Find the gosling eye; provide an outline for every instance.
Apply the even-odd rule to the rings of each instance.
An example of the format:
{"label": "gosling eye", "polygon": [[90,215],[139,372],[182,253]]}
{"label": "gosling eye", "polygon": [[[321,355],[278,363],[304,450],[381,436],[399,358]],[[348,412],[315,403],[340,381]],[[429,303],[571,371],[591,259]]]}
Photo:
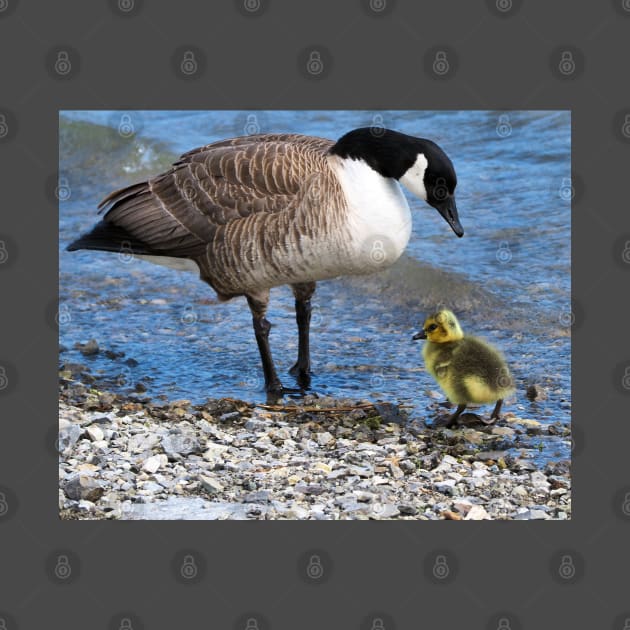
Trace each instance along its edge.
{"label": "gosling eye", "polygon": [[438,328],[439,327],[435,324],[431,324],[427,329],[428,332],[432,332]]}

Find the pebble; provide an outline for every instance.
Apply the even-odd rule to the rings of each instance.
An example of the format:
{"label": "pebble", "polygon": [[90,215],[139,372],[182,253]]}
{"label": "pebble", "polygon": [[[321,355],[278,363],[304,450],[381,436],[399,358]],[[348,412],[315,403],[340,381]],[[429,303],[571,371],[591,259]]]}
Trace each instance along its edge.
{"label": "pebble", "polygon": [[312,397],[309,407],[319,407],[319,411],[302,411],[297,403],[289,412],[272,411],[229,400],[211,400],[199,407],[182,400],[170,403],[140,402],[99,390],[96,398],[90,389],[62,380],[59,444],[60,509],[68,518],[250,520],[283,519],[316,520],[363,519],[432,520],[499,520],[570,519],[571,513],[569,466],[565,460],[549,463],[541,470],[522,448],[518,457],[509,457],[515,451],[498,448],[519,434],[519,447],[528,447],[526,430],[537,422],[509,416],[498,426],[434,430],[417,421],[365,424],[377,411],[383,421],[388,413],[406,415],[396,404],[375,409],[363,406],[345,414],[325,412],[327,407],[352,407],[357,401]]}
{"label": "pebble", "polygon": [[146,459],[142,466],[142,470],[150,473],[154,473],[164,466],[166,466],[168,462],[168,457],[164,454],[157,454]]}
{"label": "pebble", "polygon": [[62,488],[68,498],[74,500],[86,500],[95,502],[104,494],[104,489],[100,482],[90,475],[78,473],[65,479],[62,484]]}

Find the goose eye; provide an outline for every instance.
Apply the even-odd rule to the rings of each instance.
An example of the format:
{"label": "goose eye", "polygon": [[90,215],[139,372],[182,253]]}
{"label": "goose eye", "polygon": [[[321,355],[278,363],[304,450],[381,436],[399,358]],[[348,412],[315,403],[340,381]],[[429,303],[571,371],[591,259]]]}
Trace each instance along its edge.
{"label": "goose eye", "polygon": [[427,329],[428,332],[431,332],[437,329],[437,325],[435,324],[431,324]]}

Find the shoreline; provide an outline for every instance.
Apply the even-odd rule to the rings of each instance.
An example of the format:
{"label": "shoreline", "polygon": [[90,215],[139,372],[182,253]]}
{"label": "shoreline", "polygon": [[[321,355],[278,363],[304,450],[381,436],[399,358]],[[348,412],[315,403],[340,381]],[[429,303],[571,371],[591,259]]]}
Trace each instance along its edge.
{"label": "shoreline", "polygon": [[[534,448],[533,440],[557,436],[570,440],[570,428],[559,423],[546,425],[508,413],[495,425],[463,424],[453,429],[432,428],[421,421],[410,421],[405,407],[389,402],[308,396],[280,407],[223,398],[193,406],[189,401],[154,401],[139,392],[124,395],[97,389],[96,380],[82,364],[63,365],[60,374],[59,423],[59,506],[61,519],[330,520],[566,520],[571,518],[570,462],[565,459],[537,467],[526,454]],[[427,418],[444,409],[436,396],[427,400]]]}

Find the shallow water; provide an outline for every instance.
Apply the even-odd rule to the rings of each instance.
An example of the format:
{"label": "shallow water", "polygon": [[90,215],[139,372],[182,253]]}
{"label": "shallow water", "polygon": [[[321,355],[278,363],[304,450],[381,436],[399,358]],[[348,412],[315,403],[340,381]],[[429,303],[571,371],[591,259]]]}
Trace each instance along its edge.
{"label": "shallow water", "polygon": [[[458,175],[457,201],[466,236],[458,240],[434,209],[408,194],[415,227],[406,254],[391,270],[375,275],[319,283],[315,299],[312,330],[313,390],[337,396],[374,397],[413,404],[412,416],[423,417],[428,403],[426,392],[437,387],[422,368],[419,343],[410,341],[426,313],[442,302],[457,311],[465,331],[487,338],[504,350],[518,383],[518,392],[504,409],[544,422],[570,422],[570,114],[565,112],[512,112],[507,121],[496,112],[381,112],[302,112],[63,112],[60,117],[60,178],[64,178],[60,204],[60,344],[66,348],[61,360],[86,363],[121,391],[129,391],[139,380],[148,386],[148,394],[202,401],[208,397],[229,396],[257,401],[265,399],[258,355],[245,299],[218,304],[212,290],[193,275],[101,252],[65,252],[66,245],[97,221],[96,204],[113,188],[138,181],[166,168],[180,153],[215,140],[249,132],[297,132],[334,138],[354,127],[377,124],[438,141],[452,159]],[[297,349],[292,295],[288,287],[274,289],[268,317],[273,324],[271,343],[281,376],[294,361]],[[125,358],[113,360],[101,353],[92,358],[83,357],[73,346],[94,337],[102,348],[125,352]],[[528,382],[541,383],[550,391],[547,401],[532,404],[523,395]],[[566,442],[546,444],[536,458],[542,460],[569,456]]]}

